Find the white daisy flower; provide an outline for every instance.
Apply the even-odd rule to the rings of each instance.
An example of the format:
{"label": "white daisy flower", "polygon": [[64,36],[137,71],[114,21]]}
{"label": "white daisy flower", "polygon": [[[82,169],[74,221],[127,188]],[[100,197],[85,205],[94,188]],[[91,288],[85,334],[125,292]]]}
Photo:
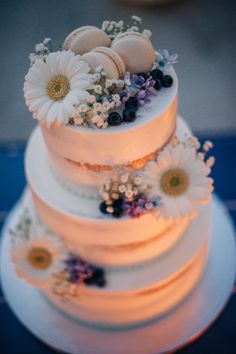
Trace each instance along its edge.
{"label": "white daisy flower", "polygon": [[157,161],[150,161],[146,166],[143,173],[143,180],[149,187],[147,193],[150,198],[160,196],[163,204],[162,209],[163,216],[167,218],[171,217],[176,218],[187,215],[190,215],[198,209],[199,204],[203,204],[208,202],[211,196],[211,192],[213,191],[213,180],[209,178],[210,168],[206,166],[205,162],[200,159],[197,154],[195,149],[191,147],[185,147],[182,143],[175,146],[167,145],[158,155]]}
{"label": "white daisy flower", "polygon": [[43,234],[41,235],[37,235],[28,239],[22,238],[16,239],[12,246],[12,250],[11,254],[17,275],[19,278],[23,278],[26,282],[34,287],[45,289],[50,285],[53,275],[60,270],[62,262],[66,256],[66,248],[63,242],[57,237],[50,234]]}
{"label": "white daisy flower", "polygon": [[37,60],[34,65],[30,68],[28,73],[25,78],[24,89],[24,94],[27,106],[32,113],[34,118],[45,123],[49,126],[56,121],[60,125],[67,124],[74,110],[74,106],[85,100],[90,96],[87,90],[91,85],[89,72],[90,68],[88,64],[81,60],[80,57],[69,51],[63,51],[61,52],[51,53],[45,57],[45,62]]}

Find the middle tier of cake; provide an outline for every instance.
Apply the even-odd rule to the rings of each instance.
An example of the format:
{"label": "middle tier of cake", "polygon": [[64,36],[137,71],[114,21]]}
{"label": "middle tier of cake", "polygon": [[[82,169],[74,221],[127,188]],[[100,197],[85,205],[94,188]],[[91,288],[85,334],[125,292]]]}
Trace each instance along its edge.
{"label": "middle tier of cake", "polygon": [[[206,263],[208,253],[211,230],[211,205],[201,207],[200,216],[192,221],[188,228],[182,235],[181,239],[160,257],[156,257],[148,262],[142,263],[135,266],[117,267],[103,266],[105,283],[102,287],[91,284],[82,283],[70,285],[77,292],[65,292],[67,288],[56,281],[62,278],[52,278],[43,288],[43,294],[61,311],[77,320],[98,326],[111,326],[115,328],[121,326],[132,326],[161,316],[178,304],[190,293],[200,279]],[[39,234],[52,234],[50,230],[38,220],[29,191],[26,191],[20,205],[22,212],[27,208],[31,222],[33,235],[32,239]],[[54,239],[59,235],[53,235]]]}
{"label": "middle tier of cake", "polygon": [[[191,217],[187,216],[176,219],[165,219],[160,216],[157,217],[153,212],[148,213],[137,218],[123,217],[119,219],[115,219],[108,215],[102,214],[99,210],[99,202],[96,200],[85,198],[70,191],[59,183],[52,172],[49,161],[47,149],[44,142],[40,128],[36,128],[30,139],[26,154],[26,172],[28,181],[32,192],[35,205],[40,218],[53,232],[63,238],[69,247],[76,250],[84,259],[96,264],[118,266],[125,266],[147,261],[164,253],[170,249],[181,237],[191,221]],[[183,134],[184,129],[181,128]]]}

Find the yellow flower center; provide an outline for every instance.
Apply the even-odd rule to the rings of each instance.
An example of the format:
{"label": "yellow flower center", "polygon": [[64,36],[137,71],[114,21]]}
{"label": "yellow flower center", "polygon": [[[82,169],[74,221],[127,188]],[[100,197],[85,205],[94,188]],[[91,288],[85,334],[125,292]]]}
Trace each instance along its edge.
{"label": "yellow flower center", "polygon": [[40,247],[37,247],[30,249],[27,256],[28,260],[28,261],[32,267],[38,270],[44,270],[48,268],[51,265],[52,261],[52,255],[45,249]]}
{"label": "yellow flower center", "polygon": [[68,93],[70,89],[70,84],[67,78],[63,75],[58,75],[56,76],[48,82],[47,89],[48,96],[53,100],[56,101],[63,99]]}
{"label": "yellow flower center", "polygon": [[188,189],[189,183],[189,178],[185,171],[181,169],[177,168],[170,170],[163,174],[160,184],[162,189],[165,194],[172,196],[177,196],[182,194]]}

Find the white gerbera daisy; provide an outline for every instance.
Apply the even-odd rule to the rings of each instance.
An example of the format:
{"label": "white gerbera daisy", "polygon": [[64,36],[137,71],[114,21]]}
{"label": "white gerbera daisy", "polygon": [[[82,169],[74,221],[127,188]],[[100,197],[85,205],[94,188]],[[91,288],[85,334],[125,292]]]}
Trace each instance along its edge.
{"label": "white gerbera daisy", "polygon": [[90,66],[73,53],[68,51],[50,53],[46,58],[45,61],[37,60],[34,65],[30,68],[28,73],[25,78],[24,89],[24,94],[27,106],[32,113],[34,118],[42,122],[45,122],[49,127],[53,122],[57,122],[60,125],[67,124],[72,114],[75,109],[74,106],[89,98],[88,90],[91,84],[89,71]]}
{"label": "white gerbera daisy", "polygon": [[157,161],[150,161],[146,166],[143,173],[144,182],[148,184],[149,188],[147,193],[149,197],[155,197],[160,196],[163,204],[162,209],[162,213],[165,218],[171,217],[176,218],[187,215],[189,215],[196,211],[199,205],[206,203],[210,199],[213,188],[213,180],[209,178],[210,168],[206,166],[205,162],[199,158],[196,150],[192,147],[187,147],[180,143],[175,146],[169,145],[162,150],[158,155]]}
{"label": "white gerbera daisy", "polygon": [[57,237],[50,234],[45,234],[41,235],[37,235],[28,239],[24,239],[22,238],[16,239],[12,246],[12,251],[11,253],[17,275],[19,278],[23,278],[27,283],[35,287],[46,289],[52,280],[53,275],[61,269],[61,265],[66,256],[66,248],[63,242]]}

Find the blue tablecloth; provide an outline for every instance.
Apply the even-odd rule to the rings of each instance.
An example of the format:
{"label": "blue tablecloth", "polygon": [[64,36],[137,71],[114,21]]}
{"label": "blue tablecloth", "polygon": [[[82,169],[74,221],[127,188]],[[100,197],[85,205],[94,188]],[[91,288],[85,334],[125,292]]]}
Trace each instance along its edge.
{"label": "blue tablecloth", "polygon": [[[23,142],[0,144],[0,230],[9,211],[20,196],[25,185],[25,180],[23,159],[25,147]],[[228,305],[224,312],[214,325],[200,339],[179,352],[182,354],[236,354],[236,294],[232,296]],[[236,137],[215,137],[211,139],[214,144],[213,154],[216,156],[216,164],[213,170],[213,176],[215,180],[215,189],[220,197],[224,200],[236,224]],[[32,336],[18,321],[11,312],[0,291],[0,352],[3,354],[17,354],[21,353],[28,354],[45,354],[54,353],[51,349],[47,347]],[[204,136],[200,138],[204,141]]]}

